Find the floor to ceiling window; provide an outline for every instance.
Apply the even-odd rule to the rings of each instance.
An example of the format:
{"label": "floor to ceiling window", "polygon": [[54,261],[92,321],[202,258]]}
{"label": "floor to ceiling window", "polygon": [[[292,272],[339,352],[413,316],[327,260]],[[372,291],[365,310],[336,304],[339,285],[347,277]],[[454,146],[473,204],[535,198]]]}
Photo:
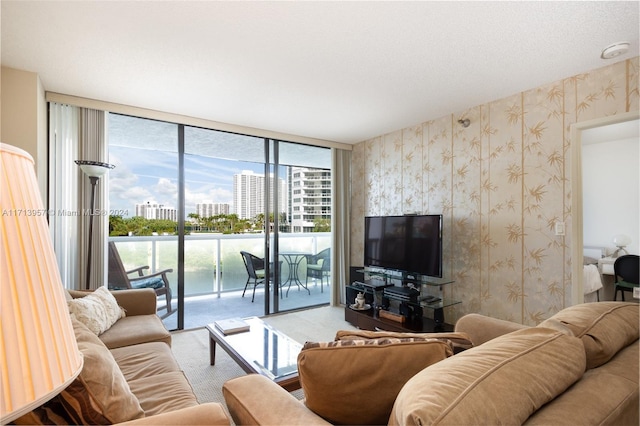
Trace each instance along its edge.
{"label": "floor to ceiling window", "polygon": [[[169,282],[171,292],[175,295],[178,279],[178,248],[176,235],[178,194],[178,125],[170,123],[111,114],[108,120],[109,162],[115,165],[109,176],[109,203],[112,214],[109,219],[109,241],[113,244],[121,262],[127,271],[146,266],[145,274],[164,271]],[[109,275],[110,288],[119,279],[110,268]],[[158,301],[159,306],[166,305],[167,298],[163,295]],[[110,247],[109,262],[115,262],[113,253]],[[166,308],[158,314],[167,314],[170,309]],[[138,285],[139,281],[131,281],[132,286]],[[174,297],[170,306],[176,305]]]}
{"label": "floor to ceiling window", "polygon": [[[124,212],[122,216],[111,218],[111,241],[115,243],[127,269],[149,264],[151,271],[167,268],[174,270],[169,274],[175,314],[163,319],[168,328],[190,328],[207,324],[218,318],[266,314],[328,303],[330,299],[329,279],[330,267],[323,256],[331,244],[330,222],[331,196],[330,149],[235,134],[119,115],[109,114],[110,162],[117,166],[110,175],[110,209]],[[260,258],[268,257],[276,275],[271,282],[259,284],[254,290],[241,256],[240,251],[247,251]],[[184,224],[184,237],[179,235],[181,216]],[[181,246],[184,260],[179,263]]]}

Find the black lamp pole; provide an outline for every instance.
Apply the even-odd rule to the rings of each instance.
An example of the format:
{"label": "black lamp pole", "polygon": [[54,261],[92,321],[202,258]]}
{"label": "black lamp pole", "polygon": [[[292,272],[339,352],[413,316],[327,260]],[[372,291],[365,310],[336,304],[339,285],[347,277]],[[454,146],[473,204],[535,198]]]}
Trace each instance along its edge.
{"label": "black lamp pole", "polygon": [[90,290],[91,263],[92,255],[92,246],[93,224],[95,208],[95,192],[97,183],[100,177],[106,173],[109,169],[113,169],[115,166],[110,164],[101,162],[84,160],[76,160],[75,162],[79,165],[83,172],[89,177],[91,185],[91,193],[89,217],[89,227],[88,242],[86,276],[85,289]]}
{"label": "black lamp pole", "polygon": [[90,288],[91,261],[92,257],[92,245],[93,225],[95,205],[95,194],[97,182],[100,178],[97,176],[89,176],[90,181],[91,185],[91,196],[89,218],[88,251],[87,257],[86,280],[85,285],[85,289],[89,290]]}

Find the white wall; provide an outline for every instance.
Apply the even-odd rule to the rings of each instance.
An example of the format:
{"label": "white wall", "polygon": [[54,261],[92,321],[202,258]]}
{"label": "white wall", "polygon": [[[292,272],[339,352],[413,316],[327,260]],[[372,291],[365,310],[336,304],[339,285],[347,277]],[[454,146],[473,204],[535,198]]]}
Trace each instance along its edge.
{"label": "white wall", "polygon": [[584,223],[583,238],[584,246],[602,246],[614,248],[612,237],[617,234],[624,234],[632,238],[632,244],[626,248],[632,254],[639,254],[640,226],[640,156],[639,141],[637,137],[619,140],[591,143],[582,145],[583,225]]}

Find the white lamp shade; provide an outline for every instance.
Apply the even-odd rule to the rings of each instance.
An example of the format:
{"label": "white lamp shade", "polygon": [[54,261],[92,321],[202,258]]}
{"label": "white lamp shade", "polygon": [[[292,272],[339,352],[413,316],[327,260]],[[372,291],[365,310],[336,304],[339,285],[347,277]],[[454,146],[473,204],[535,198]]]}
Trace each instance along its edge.
{"label": "white lamp shade", "polygon": [[629,236],[622,234],[618,234],[613,237],[612,241],[616,247],[623,248],[627,246],[631,243],[631,239]]}
{"label": "white lamp shade", "polygon": [[34,170],[34,162],[30,155],[20,149],[0,143],[0,209],[1,213],[0,230],[2,243],[0,257],[1,315],[0,340],[1,364],[0,421],[4,424],[17,418],[49,400],[63,389],[79,374],[83,364],[82,356],[78,349],[50,236],[47,221]]}
{"label": "white lamp shade", "polygon": [[92,177],[101,177],[108,172],[109,169],[113,169],[115,166],[107,163],[95,161],[85,160],[76,160],[75,162],[79,165],[81,169],[87,176]]}

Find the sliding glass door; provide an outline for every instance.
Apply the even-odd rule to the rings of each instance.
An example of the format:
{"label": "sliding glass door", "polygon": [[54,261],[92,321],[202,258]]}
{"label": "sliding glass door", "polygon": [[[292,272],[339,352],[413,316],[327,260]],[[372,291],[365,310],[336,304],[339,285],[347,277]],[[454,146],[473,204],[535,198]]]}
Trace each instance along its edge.
{"label": "sliding glass door", "polygon": [[[262,315],[329,303],[330,297],[329,278],[331,270],[327,254],[330,250],[331,184],[330,149],[111,114],[109,127],[110,159],[116,166],[110,177],[110,195],[111,209],[120,207],[125,214],[111,219],[113,231],[110,240],[116,244],[127,267],[137,267],[139,263],[149,264],[152,271],[162,268],[173,269],[170,277],[175,313],[163,320],[170,329],[202,326],[224,317]],[[265,260],[264,274],[273,277],[254,286],[240,252],[246,252]],[[164,220],[162,229],[158,219]]]}
{"label": "sliding glass door", "polygon": [[331,238],[330,221],[331,215],[331,150],[327,149],[281,141],[274,141],[270,146],[270,161],[273,168],[287,184],[281,189],[287,193],[278,195],[278,220],[272,240],[274,241],[272,259],[278,259],[281,266],[279,297],[273,304],[277,312],[329,303],[331,290],[329,286],[331,270],[330,260]]}
{"label": "sliding glass door", "polygon": [[[109,153],[109,163],[116,165],[109,175],[109,242],[112,246],[109,251],[109,287],[121,286],[120,278],[113,275],[112,264],[121,262],[126,272],[142,267],[145,274],[165,271],[171,290],[171,310],[177,308],[178,268],[178,241],[177,236],[179,172],[178,133],[179,126],[175,124],[120,115],[110,114],[108,123]],[[168,315],[170,311],[166,306],[157,313],[170,319],[176,318],[176,314]],[[167,305],[168,298],[163,295],[158,301],[159,306]],[[128,274],[134,278],[138,273]]]}

